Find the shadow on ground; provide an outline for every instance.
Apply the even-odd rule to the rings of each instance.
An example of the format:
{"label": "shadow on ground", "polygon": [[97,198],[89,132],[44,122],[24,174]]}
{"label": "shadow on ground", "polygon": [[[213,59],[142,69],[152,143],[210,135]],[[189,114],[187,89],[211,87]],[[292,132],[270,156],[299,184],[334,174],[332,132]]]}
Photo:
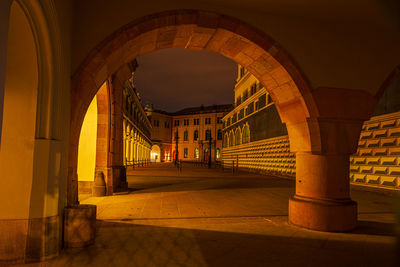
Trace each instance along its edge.
{"label": "shadow on ground", "polygon": [[[289,236],[261,235],[233,232],[227,232],[164,227],[115,222],[98,221],[98,231],[95,245],[82,249],[65,249],[57,259],[49,262],[49,266],[353,266],[395,266],[394,244],[385,242],[365,242],[368,237],[351,241],[343,239],[343,234],[331,234],[328,239],[324,238],[319,238],[317,233],[314,237],[298,235]],[[374,226],[372,222],[366,222],[368,227],[380,229],[380,225]],[[359,231],[363,231],[367,228],[362,226]]]}

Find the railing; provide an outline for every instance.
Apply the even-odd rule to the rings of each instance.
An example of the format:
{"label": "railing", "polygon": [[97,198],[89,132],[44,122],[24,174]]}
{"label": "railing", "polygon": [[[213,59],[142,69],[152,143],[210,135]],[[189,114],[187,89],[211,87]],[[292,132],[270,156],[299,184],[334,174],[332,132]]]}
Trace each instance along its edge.
{"label": "railing", "polygon": [[149,166],[152,162],[149,160],[148,159],[144,160],[132,161],[126,160],[125,166],[128,167],[132,167],[133,169],[139,167],[144,167]]}
{"label": "railing", "polygon": [[225,160],[217,161],[215,165],[217,169],[217,167],[219,167],[224,171],[226,169],[231,170],[233,174],[234,173],[238,171],[238,160],[235,161],[234,159],[230,160]]}

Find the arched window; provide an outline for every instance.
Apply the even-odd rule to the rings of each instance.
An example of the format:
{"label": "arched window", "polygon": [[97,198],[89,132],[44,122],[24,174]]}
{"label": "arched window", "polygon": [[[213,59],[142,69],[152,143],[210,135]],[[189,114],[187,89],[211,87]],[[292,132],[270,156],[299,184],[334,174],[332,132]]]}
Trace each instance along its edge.
{"label": "arched window", "polygon": [[218,140],[222,140],[222,131],[220,128],[218,131],[217,138]]}
{"label": "arched window", "polygon": [[239,129],[237,129],[235,133],[235,145],[240,145],[241,138],[241,134]]}
{"label": "arched window", "polygon": [[229,146],[233,146],[234,144],[234,135],[232,130],[229,136]]}
{"label": "arched window", "polygon": [[245,126],[244,126],[242,134],[242,143],[246,143],[250,142],[250,137],[249,126],[247,125]]}
{"label": "arched window", "polygon": [[197,141],[199,138],[198,134],[199,136],[198,131],[199,130],[195,130],[194,133],[194,141]]}
{"label": "arched window", "polygon": [[195,148],[194,153],[196,159],[199,159],[199,149],[197,148]]}
{"label": "arched window", "polygon": [[210,140],[211,138],[211,130],[207,129],[209,130],[206,130],[205,135],[205,140]]}
{"label": "arched window", "polygon": [[188,141],[188,132],[186,129],[184,132],[184,141]]}
{"label": "arched window", "polygon": [[228,147],[228,134],[225,134],[224,137],[223,143],[223,147]]}

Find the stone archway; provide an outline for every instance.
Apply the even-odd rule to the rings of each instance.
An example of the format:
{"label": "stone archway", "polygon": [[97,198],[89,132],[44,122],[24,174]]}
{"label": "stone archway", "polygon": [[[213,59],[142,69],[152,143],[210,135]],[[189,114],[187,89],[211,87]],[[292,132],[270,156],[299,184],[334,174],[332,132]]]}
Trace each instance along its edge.
{"label": "stone archway", "polygon": [[153,145],[151,149],[150,160],[152,162],[160,162],[161,160],[161,150],[159,146],[157,145]]}
{"label": "stone archway", "polygon": [[[73,205],[77,204],[76,189],[74,185],[76,179],[77,141],[85,112],[91,100],[105,80],[114,76],[122,81],[126,66],[139,55],[166,48],[177,47],[198,50],[204,49],[219,53],[235,61],[248,69],[268,90],[284,123],[286,123],[290,140],[291,151],[296,153],[298,164],[296,194],[290,203],[290,221],[297,225],[318,230],[333,231],[347,230],[356,227],[356,205],[349,197],[348,162],[349,155],[355,150],[362,121],[368,118],[370,109],[362,106],[356,113],[354,107],[363,103],[374,105],[374,100],[363,91],[328,88],[311,89],[304,75],[287,53],[267,35],[251,26],[234,18],[209,12],[190,10],[166,11],[165,12],[144,17],[124,26],[109,36],[95,48],[91,52],[73,75],[71,98],[72,103],[69,153],[68,204]],[[346,218],[339,222],[328,223],[335,217]],[[318,166],[315,171],[310,162]],[[341,98],[346,98],[346,103],[341,103]],[[339,174],[340,180],[334,177]]]}

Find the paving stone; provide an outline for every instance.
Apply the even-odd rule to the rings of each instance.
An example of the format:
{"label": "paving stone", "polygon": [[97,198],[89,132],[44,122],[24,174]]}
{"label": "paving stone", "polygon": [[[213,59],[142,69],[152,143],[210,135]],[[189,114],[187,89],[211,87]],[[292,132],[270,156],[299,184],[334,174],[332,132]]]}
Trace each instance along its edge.
{"label": "paving stone", "polygon": [[168,165],[159,164],[155,167],[141,168],[128,172],[127,179],[131,190],[129,194],[99,198],[87,197],[80,202],[88,204],[96,203],[98,211],[98,230],[95,245],[82,249],[64,249],[59,257],[49,262],[47,266],[287,266],[291,265],[302,266],[394,266],[395,256],[395,240],[394,235],[395,215],[392,210],[393,198],[382,194],[357,190],[352,190],[352,198],[359,203],[359,228],[349,233],[327,233],[303,229],[288,224],[287,220],[288,198],[294,194],[294,181],[250,173],[240,172],[234,174],[217,170],[188,166],[180,173]]}

